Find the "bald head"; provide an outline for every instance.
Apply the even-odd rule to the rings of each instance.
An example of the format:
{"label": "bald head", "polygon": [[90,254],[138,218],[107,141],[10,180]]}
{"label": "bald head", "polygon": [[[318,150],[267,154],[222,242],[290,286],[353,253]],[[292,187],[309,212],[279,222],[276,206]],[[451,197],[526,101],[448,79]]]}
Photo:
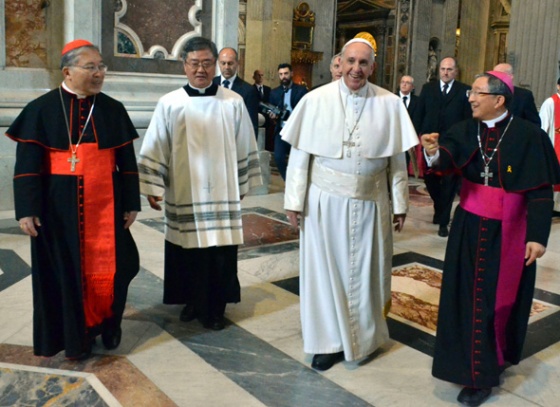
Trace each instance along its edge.
{"label": "bald head", "polygon": [[222,76],[226,79],[233,77],[237,72],[238,66],[239,64],[237,51],[232,48],[224,48],[219,52],[218,59],[218,63]]}
{"label": "bald head", "polygon": [[500,63],[493,68],[494,71],[502,72],[508,74],[513,80],[513,68],[510,64],[506,63]]}

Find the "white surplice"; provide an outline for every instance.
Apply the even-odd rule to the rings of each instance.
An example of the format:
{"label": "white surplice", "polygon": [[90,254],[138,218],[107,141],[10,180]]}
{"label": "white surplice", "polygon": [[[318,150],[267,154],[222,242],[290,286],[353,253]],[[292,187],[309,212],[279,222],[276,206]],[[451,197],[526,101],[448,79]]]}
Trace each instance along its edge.
{"label": "white surplice", "polygon": [[243,244],[240,196],[262,183],[256,143],[251,120],[242,98],[234,92],[219,86],[216,96],[205,96],[190,97],[183,88],[168,93],[159,100],[143,141],[139,156],[140,188],[142,194],[165,197],[165,239],[185,249]]}
{"label": "white surplice", "polygon": [[[293,144],[287,174],[285,201],[285,209],[302,212],[303,217],[300,235],[300,297],[304,352],[314,354],[334,353],[344,351],[345,360],[355,360],[368,356],[389,338],[386,320],[391,298],[392,222],[391,213],[406,214],[408,207],[408,189],[405,152],[419,142],[405,107],[397,96],[372,84],[365,86],[356,94],[351,93],[341,80],[314,90],[304,97],[291,116],[282,132],[283,138]],[[349,139],[350,131],[352,143],[342,144]]]}
{"label": "white surplice", "polygon": [[[554,99],[551,97],[545,100],[541,106],[539,114],[541,121],[541,128],[548,134],[554,147],[555,141],[555,106]],[[560,192],[554,192],[554,211],[560,211]]]}

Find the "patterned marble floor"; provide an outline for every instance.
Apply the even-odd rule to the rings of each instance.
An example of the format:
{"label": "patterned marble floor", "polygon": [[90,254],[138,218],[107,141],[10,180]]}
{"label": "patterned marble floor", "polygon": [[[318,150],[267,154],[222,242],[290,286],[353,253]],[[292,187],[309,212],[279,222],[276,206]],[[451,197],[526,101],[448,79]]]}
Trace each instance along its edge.
{"label": "patterned marble floor", "polygon": [[[411,186],[411,206],[404,232],[395,236],[393,287],[394,306],[389,321],[392,340],[368,359],[354,363],[342,363],[321,374],[309,368],[311,355],[303,354],[299,319],[297,235],[287,225],[282,208],[281,182],[274,178],[270,194],[246,197],[243,203],[246,243],[239,253],[239,275],[242,286],[242,303],[227,306],[228,326],[220,332],[204,330],[197,321],[186,324],[179,321],[180,306],[162,306],[163,241],[161,215],[145,206],[133,228],[133,233],[140,250],[142,269],[130,288],[123,326],[123,341],[118,349],[108,352],[99,344],[94,347],[94,357],[82,362],[69,362],[60,355],[50,358],[37,358],[32,355],[32,305],[28,239],[21,234],[11,212],[0,213],[0,406],[286,406],[400,406],[454,406],[459,387],[434,379],[430,374],[439,273],[447,240],[436,236],[437,227],[431,224],[431,205],[420,184]],[[522,363],[505,371],[503,382],[488,401],[488,406],[558,406],[560,368],[560,220],[555,219],[547,254],[540,261],[533,314]]]}

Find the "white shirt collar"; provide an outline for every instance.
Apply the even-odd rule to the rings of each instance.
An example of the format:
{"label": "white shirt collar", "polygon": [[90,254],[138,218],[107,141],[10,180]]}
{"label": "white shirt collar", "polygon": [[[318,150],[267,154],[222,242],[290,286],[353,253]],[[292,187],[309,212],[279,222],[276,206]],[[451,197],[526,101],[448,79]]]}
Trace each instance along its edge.
{"label": "white shirt collar", "polygon": [[[454,79],[452,80],[448,83],[448,88],[447,92],[449,92],[451,89],[453,85],[454,81]],[[440,89],[443,90],[443,88],[445,84],[446,83],[441,80],[439,81],[440,83]]]}
{"label": "white shirt collar", "polygon": [[484,120],[483,123],[485,123],[488,127],[489,128],[494,128],[496,124],[497,123],[503,120],[507,117],[508,113],[508,110],[506,110],[503,114],[496,118],[489,120]]}
{"label": "white shirt collar", "polygon": [[222,76],[224,75],[221,75],[221,79],[220,84],[221,84],[226,80],[230,81],[229,82],[229,84],[228,88],[231,89],[231,87],[237,76],[237,74],[234,74],[233,76],[227,79]]}

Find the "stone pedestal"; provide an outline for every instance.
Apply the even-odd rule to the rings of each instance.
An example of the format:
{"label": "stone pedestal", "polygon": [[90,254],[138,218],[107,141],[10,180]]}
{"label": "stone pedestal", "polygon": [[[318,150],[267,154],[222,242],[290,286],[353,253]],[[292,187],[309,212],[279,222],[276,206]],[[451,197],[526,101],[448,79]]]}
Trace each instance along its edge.
{"label": "stone pedestal", "polygon": [[258,142],[259,158],[262,178],[263,182],[262,186],[251,190],[251,195],[264,195],[268,194],[271,174],[270,164],[271,154],[269,151],[265,150],[265,146],[266,130],[263,126],[265,121],[264,117],[259,113],[259,129]]}

